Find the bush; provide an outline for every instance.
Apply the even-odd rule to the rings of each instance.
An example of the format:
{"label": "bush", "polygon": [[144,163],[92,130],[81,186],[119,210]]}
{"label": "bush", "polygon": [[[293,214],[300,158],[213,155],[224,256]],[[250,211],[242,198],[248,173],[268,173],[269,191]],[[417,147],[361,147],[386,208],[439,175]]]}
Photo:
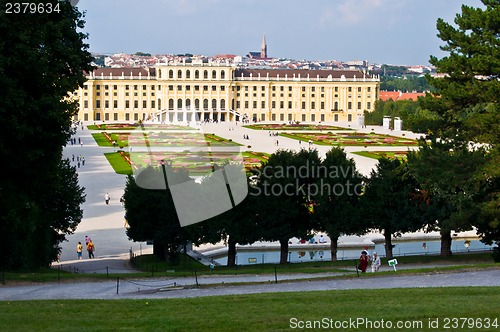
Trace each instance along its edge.
{"label": "bush", "polygon": [[500,249],[498,245],[497,246],[493,248],[493,252],[492,255],[495,262],[496,263],[500,263]]}

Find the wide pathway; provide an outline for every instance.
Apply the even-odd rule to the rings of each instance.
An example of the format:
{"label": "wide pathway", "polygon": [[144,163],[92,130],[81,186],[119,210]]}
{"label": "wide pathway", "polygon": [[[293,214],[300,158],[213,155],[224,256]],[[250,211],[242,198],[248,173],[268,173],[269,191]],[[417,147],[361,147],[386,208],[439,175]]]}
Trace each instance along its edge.
{"label": "wide pathway", "polygon": [[[218,275],[198,277],[198,283],[205,287],[195,287],[196,281],[194,277],[180,278],[140,279],[128,279],[124,277],[120,279],[100,282],[70,283],[54,283],[33,285],[11,286],[0,286],[1,300],[80,299],[140,299],[185,298],[226,295],[249,294],[280,292],[291,292],[360,289],[417,288],[423,287],[482,286],[500,286],[500,269],[495,269],[478,271],[443,273],[431,273],[415,275],[389,275],[373,278],[356,277],[344,279],[327,279],[299,281],[290,282],[290,279],[307,278],[313,275],[278,275],[278,283],[275,283],[275,275],[247,276],[222,276]],[[228,285],[229,283],[262,282],[258,284],[238,285]],[[323,274],[316,277],[326,277],[334,274]]]}

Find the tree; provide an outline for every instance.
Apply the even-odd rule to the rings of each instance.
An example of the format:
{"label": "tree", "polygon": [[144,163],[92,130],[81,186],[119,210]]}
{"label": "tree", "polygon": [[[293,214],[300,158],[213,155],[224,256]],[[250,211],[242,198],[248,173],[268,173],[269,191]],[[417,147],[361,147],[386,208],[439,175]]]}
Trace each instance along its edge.
{"label": "tree", "polygon": [[[59,250],[59,243],[65,239],[65,235],[73,232],[82,215],[79,205],[83,200],[83,191],[76,183],[76,170],[61,162],[62,148],[71,135],[71,117],[77,113],[77,103],[67,95],[84,84],[84,71],[90,71],[92,58],[84,41],[87,36],[76,31],[84,26],[81,14],[67,2],[51,1],[59,4],[60,12],[47,13],[38,15],[26,14],[7,14],[3,11],[0,15],[0,89],[2,93],[0,100],[0,155],[4,175],[0,180],[0,231],[5,240],[0,243],[0,268],[31,268],[49,265],[56,257]],[[0,5],[5,8],[6,1],[1,0]]]}
{"label": "tree", "polygon": [[478,202],[482,200],[481,187],[490,187],[481,180],[482,176],[476,172],[486,163],[484,148],[471,148],[468,143],[459,140],[435,140],[430,144],[421,145],[421,149],[417,152],[408,153],[408,161],[410,172],[416,179],[422,189],[428,193],[429,203],[424,215],[431,230],[438,229],[441,235],[441,255],[446,256],[451,255],[452,231],[460,231],[471,230],[480,213]]}
{"label": "tree", "polygon": [[[487,153],[482,154],[485,161],[470,169],[471,181],[476,181],[475,187],[479,188],[478,183],[486,184],[486,188],[481,189],[483,195],[474,195],[482,198],[480,204],[481,212],[476,222],[481,235],[485,236],[485,242],[500,242],[500,217],[495,207],[500,205],[500,137],[498,133],[500,129],[500,75],[500,2],[496,0],[482,0],[485,8],[474,8],[463,5],[461,14],[457,14],[453,25],[439,19],[437,23],[438,36],[446,44],[440,48],[449,54],[441,59],[431,55],[430,63],[435,65],[438,73],[442,73],[444,77],[437,78],[427,77],[429,83],[436,88],[436,92],[421,100],[422,107],[440,114],[443,119],[439,129],[429,139],[440,137],[446,140],[461,141],[453,144],[459,146],[464,145],[468,146],[468,142],[475,142],[487,148]],[[455,169],[452,165],[448,165],[447,169]],[[460,178],[460,172],[455,178]]]}
{"label": "tree", "polygon": [[417,182],[409,175],[406,163],[396,159],[380,158],[376,170],[372,171],[365,188],[365,192],[361,199],[362,205],[363,217],[370,222],[372,228],[378,229],[383,233],[385,241],[386,258],[393,258],[393,253],[392,236],[399,236],[404,233],[418,230],[424,225],[420,217],[419,202],[412,198],[417,191]]}
{"label": "tree", "polygon": [[312,198],[315,203],[313,217],[319,225],[318,229],[327,233],[331,241],[331,253],[332,261],[337,260],[337,249],[339,237],[343,234],[362,234],[366,229],[366,225],[362,224],[362,219],[358,218],[359,214],[359,198],[362,193],[362,187],[363,177],[356,169],[354,161],[348,158],[344,150],[338,147],[335,147],[328,151],[319,169],[321,174],[315,178],[316,194]]}
{"label": "tree", "polygon": [[297,153],[292,151],[280,150],[270,156],[267,162],[258,169],[259,177],[250,194],[255,196],[255,209],[259,212],[257,220],[262,232],[262,239],[266,241],[280,241],[280,264],[288,263],[288,249],[289,239],[293,237],[305,238],[312,228],[310,224],[309,212],[310,196],[308,190],[312,180],[312,169],[321,163],[316,150],[303,150]]}
{"label": "tree", "polygon": [[[128,176],[124,194],[126,215],[129,226],[127,230],[127,234],[129,238],[135,241],[153,241],[153,253],[159,258],[171,262],[175,261],[178,251],[179,246],[185,245],[191,239],[186,228],[182,228],[179,222],[174,203],[169,186],[187,181],[191,181],[187,173],[181,170],[176,171],[169,165],[165,165],[165,172],[168,173],[169,185],[165,188],[158,187],[153,183],[165,176],[161,167],[154,168],[149,166],[138,175],[136,180],[133,176]],[[142,188],[138,186],[137,182],[141,183]],[[155,188],[159,188],[155,190],[146,188]],[[150,185],[146,182],[151,181]]]}
{"label": "tree", "polygon": [[[244,199],[232,208],[221,214],[193,226],[197,228],[201,233],[199,237],[201,243],[217,243],[223,240],[227,245],[228,249],[227,266],[236,266],[236,244],[250,244],[260,239],[261,235],[260,228],[257,222],[259,211],[255,208],[256,198],[251,195],[247,195]],[[218,180],[210,176],[203,179],[202,184],[205,191],[205,195],[213,195],[213,182]],[[226,173],[231,167],[235,167],[229,173],[236,174],[239,172],[244,172],[243,164],[236,163],[236,164],[225,163],[224,166]],[[247,180],[244,184],[248,186],[248,191],[252,192]],[[214,172],[219,169],[219,165],[214,165]]]}

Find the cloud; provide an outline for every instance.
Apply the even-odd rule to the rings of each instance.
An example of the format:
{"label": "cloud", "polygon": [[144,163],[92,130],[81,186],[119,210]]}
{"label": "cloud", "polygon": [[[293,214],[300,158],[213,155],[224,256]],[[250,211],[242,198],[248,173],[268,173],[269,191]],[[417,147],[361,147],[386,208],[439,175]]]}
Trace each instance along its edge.
{"label": "cloud", "polygon": [[389,0],[341,0],[335,5],[331,5],[323,10],[323,12],[319,19],[320,25],[328,25],[332,23],[353,26],[366,22],[373,21],[382,22],[386,25],[393,25],[398,21],[403,20],[414,7],[414,3],[408,0],[401,0],[397,1]]}
{"label": "cloud", "polygon": [[166,8],[171,10],[171,14],[178,16],[189,16],[197,14],[202,11],[206,8],[210,8],[212,6],[216,6],[220,0],[161,0],[161,9],[163,10]]}

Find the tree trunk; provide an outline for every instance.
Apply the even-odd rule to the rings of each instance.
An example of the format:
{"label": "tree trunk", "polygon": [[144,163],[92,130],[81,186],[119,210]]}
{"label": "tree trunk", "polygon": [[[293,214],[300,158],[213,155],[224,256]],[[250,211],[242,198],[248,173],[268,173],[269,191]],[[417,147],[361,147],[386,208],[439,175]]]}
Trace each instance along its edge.
{"label": "tree trunk", "polygon": [[289,249],[288,239],[284,240],[280,240],[280,264],[284,264],[288,263],[288,247]]}
{"label": "tree trunk", "polygon": [[451,231],[442,230],[440,231],[441,237],[441,251],[440,255],[443,256],[450,256],[452,255],[451,248],[452,242]]}
{"label": "tree trunk", "polygon": [[337,261],[338,242],[338,236],[333,237],[331,236],[330,235],[331,245],[330,247],[331,251],[331,260],[333,261]]}
{"label": "tree trunk", "polygon": [[386,258],[392,259],[393,257],[393,250],[392,239],[392,235],[390,232],[386,231],[384,232],[385,244],[385,248]]}
{"label": "tree trunk", "polygon": [[231,236],[229,236],[228,241],[228,247],[227,266],[230,267],[234,267],[236,264],[236,241],[232,240]]}

